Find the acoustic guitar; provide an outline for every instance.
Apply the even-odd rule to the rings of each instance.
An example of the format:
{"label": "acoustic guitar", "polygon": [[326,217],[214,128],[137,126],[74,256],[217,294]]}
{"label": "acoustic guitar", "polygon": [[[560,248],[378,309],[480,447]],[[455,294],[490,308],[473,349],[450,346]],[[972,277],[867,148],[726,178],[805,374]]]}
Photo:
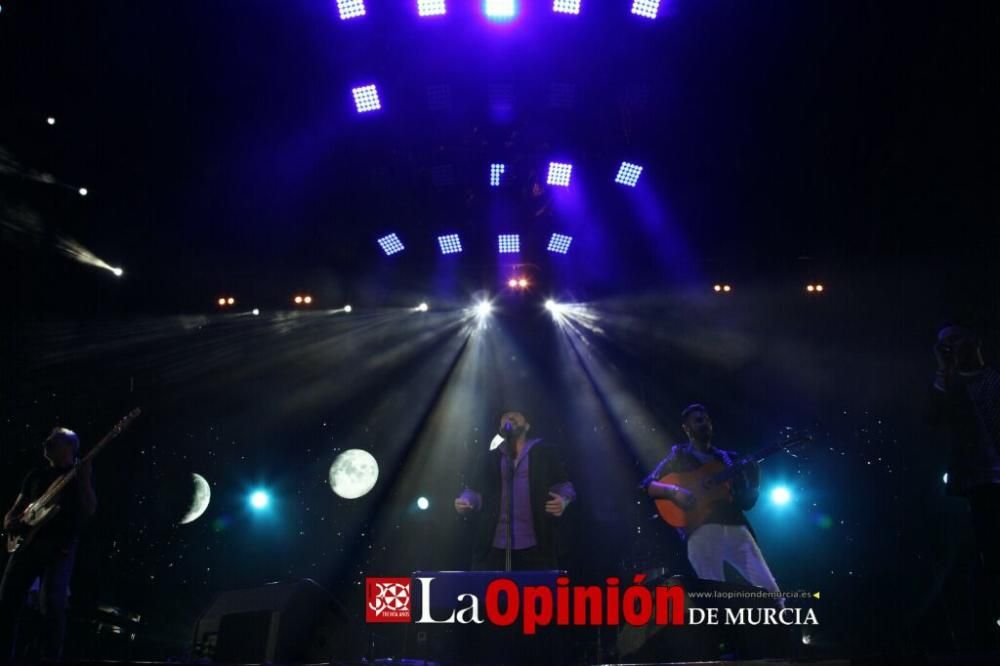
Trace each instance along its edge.
{"label": "acoustic guitar", "polygon": [[685,510],[673,501],[668,499],[656,499],[655,504],[662,519],[672,526],[692,531],[703,524],[719,504],[732,501],[731,488],[731,481],[745,470],[751,463],[760,462],[773,453],[801,446],[813,438],[808,433],[789,429],[784,432],[780,440],[735,461],[729,466],[719,460],[712,460],[691,471],[670,473],[662,477],[659,481],[665,484],[676,485],[692,493],[696,502],[692,508]]}
{"label": "acoustic guitar", "polygon": [[79,465],[91,460],[111,441],[121,434],[142,411],[138,408],[133,410],[111,429],[104,437],[77,465],[56,479],[42,495],[28,505],[21,514],[18,520],[19,529],[7,535],[7,552],[11,553],[30,544],[47,523],[53,519],[60,509],[59,499],[63,490],[76,476]]}

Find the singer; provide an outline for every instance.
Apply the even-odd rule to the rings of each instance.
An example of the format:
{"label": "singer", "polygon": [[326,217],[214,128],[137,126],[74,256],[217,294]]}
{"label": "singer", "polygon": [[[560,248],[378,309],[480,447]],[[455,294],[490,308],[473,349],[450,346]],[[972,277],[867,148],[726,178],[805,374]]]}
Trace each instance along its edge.
{"label": "singer", "polygon": [[501,415],[499,433],[504,439],[499,447],[481,454],[472,465],[464,490],[455,501],[455,509],[461,516],[478,514],[472,569],[479,570],[555,569],[557,565],[553,520],[562,516],[568,506],[577,496],[563,465],[553,448],[538,439],[526,439],[531,426],[523,413],[511,410]]}

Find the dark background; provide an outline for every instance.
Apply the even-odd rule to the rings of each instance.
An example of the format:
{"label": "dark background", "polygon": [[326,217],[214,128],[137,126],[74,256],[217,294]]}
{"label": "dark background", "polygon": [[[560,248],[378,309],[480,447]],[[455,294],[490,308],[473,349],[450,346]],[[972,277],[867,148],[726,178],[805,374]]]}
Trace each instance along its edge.
{"label": "dark background", "polygon": [[[359,612],[362,577],[465,566],[464,527],[450,507],[466,456],[489,440],[498,412],[513,404],[528,412],[538,434],[559,444],[581,496],[565,519],[574,578],[597,578],[659,563],[684,571],[683,546],[648,517],[632,488],[680,436],[677,413],[691,401],[709,404],[722,446],[750,452],[787,425],[813,429],[817,441],[797,458],[780,454],[764,465],[764,490],[785,482],[795,501],[781,510],[764,499],[750,515],[774,574],[785,589],[819,590],[823,640],[853,654],[901,648],[951,649],[962,641],[969,591],[967,516],[961,502],[943,497],[944,454],[920,413],[934,367],[930,347],[939,323],[960,316],[983,327],[991,360],[996,348],[994,106],[996,56],[986,46],[997,20],[985,3],[668,2],[656,22],[631,17],[626,2],[586,3],[580,17],[552,15],[546,3],[525,3],[517,21],[500,27],[461,7],[441,19],[418,19],[408,3],[370,3],[366,19],[341,22],[333,2],[3,2],[0,14],[0,307],[0,501],[11,502],[49,427],[68,424],[90,445],[136,404],[147,413],[96,465],[100,513],[84,538],[73,588],[74,613],[109,603],[144,615],[133,656],[182,655],[195,614],[219,591],[279,579],[314,578]],[[371,450],[383,472],[373,493],[358,501],[331,494],[326,471],[339,449]],[[495,233],[519,232],[533,287],[526,296],[506,293],[502,283],[515,269],[495,252]],[[602,331],[564,332],[539,307],[546,296],[587,303]],[[179,527],[195,470],[212,483],[212,505],[198,522]],[[491,329],[470,334],[461,311],[482,291],[500,295]],[[126,272],[123,280],[66,256],[66,238]],[[374,81],[384,110],[356,115],[349,88]],[[548,160],[574,162],[573,187],[554,191],[543,184]],[[611,182],[623,158],[646,166],[634,191]],[[248,512],[245,495],[256,486],[270,489],[276,505],[266,516]],[[435,236],[461,233],[464,254],[440,258]],[[565,258],[543,251],[553,230],[575,236]],[[374,239],[398,232],[407,251],[385,258]],[[289,297],[306,290],[317,299],[314,312],[293,311]],[[487,187],[488,165],[508,164],[503,188]],[[101,648],[78,638],[77,654],[96,657]],[[421,320],[407,310],[423,299],[433,307]],[[221,294],[239,299],[232,312],[214,306]],[[810,298],[803,286],[819,280],[827,290]],[[418,495],[430,498],[430,511],[413,510]],[[728,296],[711,291],[721,281],[735,286]],[[329,314],[349,302],[354,313]]]}

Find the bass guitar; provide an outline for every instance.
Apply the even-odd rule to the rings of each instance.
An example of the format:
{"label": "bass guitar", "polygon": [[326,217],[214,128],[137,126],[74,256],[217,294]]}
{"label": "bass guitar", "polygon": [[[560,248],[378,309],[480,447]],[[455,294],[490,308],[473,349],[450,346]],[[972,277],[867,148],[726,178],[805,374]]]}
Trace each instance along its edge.
{"label": "bass guitar", "polygon": [[119,435],[142,413],[138,407],[122,418],[78,464],[55,480],[42,495],[27,506],[17,520],[18,529],[7,535],[7,552],[11,553],[30,544],[47,523],[53,519],[60,509],[59,499],[62,491],[76,476],[79,465],[90,461],[105,448],[105,446]]}
{"label": "bass guitar", "polygon": [[784,432],[780,440],[735,461],[729,466],[718,460],[712,460],[691,471],[670,473],[659,479],[661,483],[678,486],[691,493],[695,501],[691,508],[685,509],[670,499],[656,499],[655,504],[662,519],[673,527],[683,528],[692,531],[703,524],[715,509],[718,504],[732,501],[731,488],[732,479],[743,473],[750,464],[763,461],[768,456],[779,451],[792,449],[804,444],[813,438],[808,433],[789,429]]}

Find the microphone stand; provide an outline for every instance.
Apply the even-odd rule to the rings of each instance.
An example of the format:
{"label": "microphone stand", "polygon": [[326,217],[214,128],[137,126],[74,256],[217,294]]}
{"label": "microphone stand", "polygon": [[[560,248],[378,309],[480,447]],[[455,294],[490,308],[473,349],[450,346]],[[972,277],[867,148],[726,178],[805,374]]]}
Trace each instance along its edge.
{"label": "microphone stand", "polygon": [[506,440],[504,444],[505,450],[505,458],[508,465],[507,484],[507,515],[506,528],[505,571],[509,573],[512,569],[512,536],[513,538],[512,526],[514,502],[513,494],[514,486],[514,452],[509,449],[511,445],[510,440]]}

